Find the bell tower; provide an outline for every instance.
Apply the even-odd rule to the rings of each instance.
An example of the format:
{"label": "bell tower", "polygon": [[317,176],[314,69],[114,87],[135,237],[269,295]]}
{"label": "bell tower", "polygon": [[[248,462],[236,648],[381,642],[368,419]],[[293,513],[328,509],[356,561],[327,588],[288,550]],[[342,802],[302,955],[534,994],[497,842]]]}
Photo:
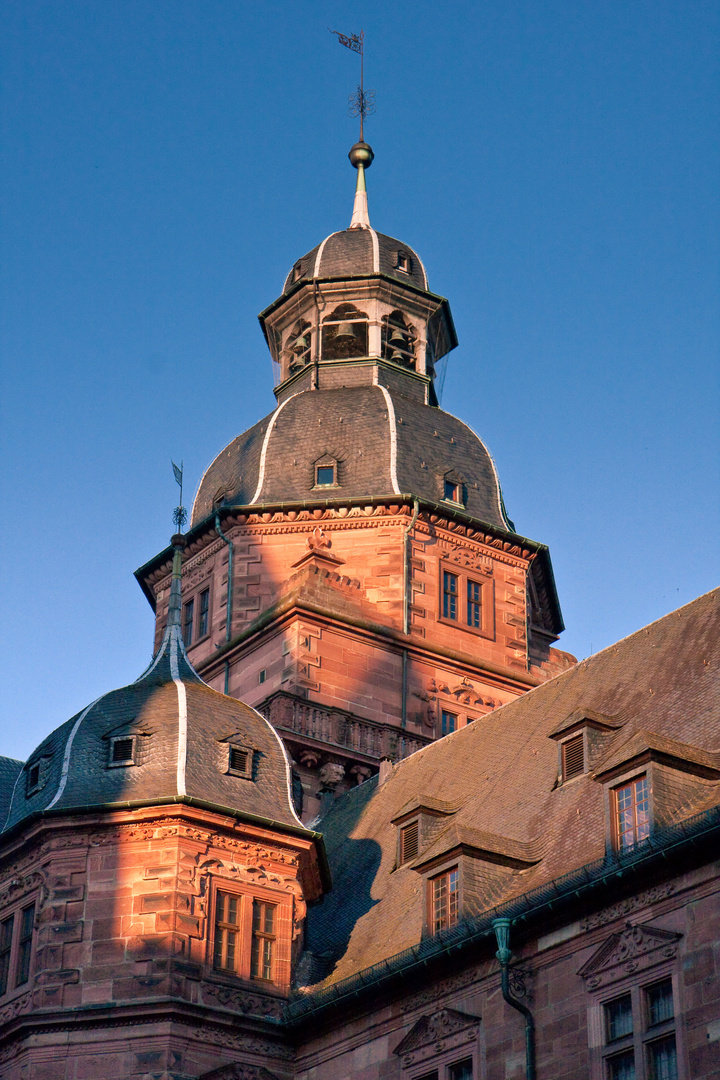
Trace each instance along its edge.
{"label": "bell tower", "polygon": [[[397,760],[481,717],[570,665],[574,659],[552,647],[563,626],[547,547],[519,535],[505,511],[495,465],[482,442],[462,421],[439,408],[434,386],[438,361],[458,344],[448,301],[430,290],[424,265],[414,248],[371,227],[365,176],[374,151],[361,139],[349,152],[358,177],[349,228],[332,233],[294,263],[278,298],[258,316],[275,368],[276,409],[225,447],[205,472],[195,498],[183,565],[183,637],[194,666],[211,686],[255,706],[273,724],[288,749],[304,799],[303,820],[311,820],[326,800],[377,773],[383,760]],[[165,549],[136,573],[157,616],[156,642],[159,647],[168,615],[173,551]]]}

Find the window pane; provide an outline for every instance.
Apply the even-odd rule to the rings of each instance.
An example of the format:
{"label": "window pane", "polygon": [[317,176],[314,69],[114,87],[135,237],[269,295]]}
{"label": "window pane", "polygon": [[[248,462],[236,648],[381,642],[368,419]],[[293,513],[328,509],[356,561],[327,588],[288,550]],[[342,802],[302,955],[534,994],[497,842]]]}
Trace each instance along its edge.
{"label": "window pane", "polygon": [[0,923],[0,995],[5,994],[8,987],[8,983],[10,956],[14,921],[14,916],[12,915]]}
{"label": "window pane", "polygon": [[633,1033],[631,997],[628,993],[622,997],[610,1002],[605,1005],[606,1028],[606,1035],[608,1043]]}
{"label": "window pane", "polygon": [[27,982],[29,978],[32,943],[34,923],[35,905],[23,909],[21,921],[16,980],[15,985],[20,986]]}
{"label": "window pane", "polygon": [[481,587],[479,583],[471,581],[467,581],[467,622],[469,626],[480,629],[482,627],[481,616]]}
{"label": "window pane", "polygon": [[616,790],[615,794],[616,806],[616,822],[618,846],[622,849],[628,849],[649,836],[650,825],[649,814],[649,789],[647,777],[644,776]]}
{"label": "window pane", "polygon": [[190,599],[184,606],[183,611],[183,640],[186,647],[192,643],[193,633],[194,600]]}
{"label": "window pane", "polygon": [[672,981],[668,979],[647,988],[646,993],[648,1008],[648,1021],[651,1026],[672,1019],[674,1015]]}
{"label": "window pane", "polygon": [[448,1075],[449,1080],[472,1080],[472,1059],[470,1058],[449,1066]]}
{"label": "window pane", "polygon": [[446,735],[456,730],[456,715],[443,709],[441,712],[441,734]]}
{"label": "window pane", "polygon": [[334,466],[330,465],[331,466],[318,466],[317,469],[316,484],[319,486],[329,486],[334,484],[335,480],[335,471]]}
{"label": "window pane", "polygon": [[200,595],[200,605],[198,621],[198,637],[206,636],[208,629],[209,603],[209,590],[204,590]]}
{"label": "window pane", "polygon": [[457,620],[458,580],[458,576],[443,570],[443,617],[448,619]]}
{"label": "window pane", "polygon": [[456,868],[435,878],[431,882],[432,925],[434,934],[457,923],[459,910],[459,872]]}
{"label": "window pane", "polygon": [[610,1080],[635,1080],[636,1073],[635,1070],[634,1053],[631,1051],[611,1058],[607,1060],[607,1075]]}
{"label": "window pane", "polygon": [[270,904],[254,899],[253,906],[251,955],[251,977],[272,981],[273,977],[273,960],[275,943],[274,930],[275,905]]}
{"label": "window pane", "polygon": [[674,1035],[648,1045],[648,1056],[649,1076],[650,1080],[677,1080],[678,1075],[677,1066],[677,1057]]}

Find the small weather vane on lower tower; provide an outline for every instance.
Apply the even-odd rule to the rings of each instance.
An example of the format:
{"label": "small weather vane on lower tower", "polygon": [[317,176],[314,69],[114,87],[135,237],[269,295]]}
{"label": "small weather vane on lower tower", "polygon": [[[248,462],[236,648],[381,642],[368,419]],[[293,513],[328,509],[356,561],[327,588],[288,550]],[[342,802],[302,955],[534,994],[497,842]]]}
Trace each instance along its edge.
{"label": "small weather vane on lower tower", "polygon": [[173,521],[178,531],[181,531],[187,520],[187,510],[182,504],[183,474],[183,463],[182,459],[179,467],[171,460],[174,477],[180,488],[180,496],[179,505],[173,510]]}
{"label": "small weather vane on lower tower", "polygon": [[375,112],[375,90],[364,91],[364,30],[358,34],[346,35],[334,30],[329,30],[332,34],[336,35],[340,43],[360,55],[360,83],[356,92],[349,96],[349,102],[348,115],[352,117],[360,116],[360,143],[364,142],[364,120],[366,116]]}

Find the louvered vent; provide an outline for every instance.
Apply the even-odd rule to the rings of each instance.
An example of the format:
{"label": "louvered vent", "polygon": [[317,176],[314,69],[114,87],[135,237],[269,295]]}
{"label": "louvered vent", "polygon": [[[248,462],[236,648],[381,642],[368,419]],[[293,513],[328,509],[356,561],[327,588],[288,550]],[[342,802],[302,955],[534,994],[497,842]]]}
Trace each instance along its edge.
{"label": "louvered vent", "polygon": [[400,856],[400,862],[404,863],[416,857],[419,849],[419,822],[415,820],[401,829],[400,844],[401,849]]}
{"label": "louvered vent", "polygon": [[570,739],[562,745],[563,780],[566,781],[583,774],[585,770],[584,751],[584,736],[581,734]]}
{"label": "louvered vent", "polygon": [[249,760],[249,751],[238,747],[230,746],[230,769],[234,772],[242,774],[246,774],[248,770]]}
{"label": "louvered vent", "polygon": [[124,737],[113,740],[112,747],[112,764],[118,764],[133,763],[134,738],[130,737]]}

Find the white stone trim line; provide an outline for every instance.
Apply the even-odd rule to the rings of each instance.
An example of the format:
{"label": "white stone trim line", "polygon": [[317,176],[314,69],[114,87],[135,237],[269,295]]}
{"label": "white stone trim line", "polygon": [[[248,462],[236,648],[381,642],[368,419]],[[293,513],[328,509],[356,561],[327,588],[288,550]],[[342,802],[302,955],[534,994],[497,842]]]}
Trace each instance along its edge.
{"label": "white stone trim line", "polygon": [[388,411],[388,416],[390,431],[390,476],[394,494],[400,495],[400,490],[397,477],[397,441],[396,420],[394,406],[389,391],[377,381],[377,370],[374,377],[374,382],[378,389],[383,393]]}
{"label": "white stone trim line", "polygon": [[264,482],[266,457],[270,437],[278,415],[287,404],[297,394],[293,394],[282,402],[277,408],[273,414],[268,425],[265,435],[262,448],[259,468],[258,483],[253,496],[250,501],[251,505],[256,503],[260,496]]}

